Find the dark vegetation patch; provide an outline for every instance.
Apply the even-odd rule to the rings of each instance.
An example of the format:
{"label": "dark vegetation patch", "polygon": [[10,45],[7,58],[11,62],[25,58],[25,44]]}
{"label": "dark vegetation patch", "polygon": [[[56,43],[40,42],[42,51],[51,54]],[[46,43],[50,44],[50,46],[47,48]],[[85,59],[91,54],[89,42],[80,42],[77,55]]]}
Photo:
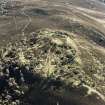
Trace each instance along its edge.
{"label": "dark vegetation patch", "polygon": [[26,10],[26,13],[31,16],[48,16],[49,15],[48,11],[40,8],[33,8],[29,10]]}
{"label": "dark vegetation patch", "polygon": [[71,24],[65,25],[64,26],[65,29],[73,32],[77,34],[78,35],[83,35],[90,40],[94,41],[95,43],[101,46],[105,47],[105,35],[101,32],[93,27],[91,27],[85,26],[81,24],[76,22],[77,23],[74,22],[69,23]]}
{"label": "dark vegetation patch", "polygon": [[53,9],[46,8],[48,9],[44,8],[29,8],[31,9],[26,9],[25,12],[27,14],[30,16],[52,16],[58,14],[56,15],[63,13],[61,14],[65,13],[66,13],[66,12],[62,10],[58,10],[55,8],[56,9],[52,8]]}

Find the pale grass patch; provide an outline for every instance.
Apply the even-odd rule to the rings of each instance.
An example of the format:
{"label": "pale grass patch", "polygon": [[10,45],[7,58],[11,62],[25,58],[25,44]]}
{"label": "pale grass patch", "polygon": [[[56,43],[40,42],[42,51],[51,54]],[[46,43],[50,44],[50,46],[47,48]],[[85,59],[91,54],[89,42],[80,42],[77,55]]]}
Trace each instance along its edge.
{"label": "pale grass patch", "polygon": [[82,62],[80,57],[79,54],[80,50],[79,52],[78,46],[72,38],[68,37],[67,36],[66,43],[67,45],[73,47],[77,52],[77,54],[75,60],[78,64],[82,65]]}
{"label": "pale grass patch", "polygon": [[47,77],[48,77],[54,74],[55,68],[55,66],[50,63],[54,60],[54,59],[50,52],[48,53],[50,54],[48,54],[46,59],[42,68],[44,73],[44,76]]}
{"label": "pale grass patch", "polygon": [[65,43],[63,41],[57,38],[53,38],[55,39],[52,39],[52,43],[59,45],[61,45],[61,46]]}
{"label": "pale grass patch", "polygon": [[19,60],[22,65],[29,64],[29,60],[26,59],[23,52],[22,51],[18,53]]}

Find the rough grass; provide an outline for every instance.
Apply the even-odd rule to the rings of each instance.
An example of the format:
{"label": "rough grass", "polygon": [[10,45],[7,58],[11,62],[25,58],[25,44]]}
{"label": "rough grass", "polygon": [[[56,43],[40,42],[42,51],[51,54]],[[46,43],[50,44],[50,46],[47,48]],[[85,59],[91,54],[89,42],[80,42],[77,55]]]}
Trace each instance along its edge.
{"label": "rough grass", "polygon": [[[30,38],[23,38],[20,42],[8,45],[7,47],[1,49],[0,56],[0,95],[1,103],[4,105],[4,104],[9,105],[32,105],[36,104],[41,105],[40,101],[37,101],[37,97],[39,97],[39,99],[43,100],[42,103],[44,102],[44,103],[55,102],[52,104],[56,105],[57,101],[51,100],[46,102],[45,101],[48,97],[48,93],[53,92],[53,95],[55,95],[54,91],[58,91],[55,93],[58,94],[62,97],[62,95],[66,94],[66,89],[71,87],[74,88],[80,87],[84,84],[87,86],[93,87],[95,84],[94,80],[92,78],[82,67],[83,66],[81,62],[85,65],[84,61],[81,61],[80,55],[78,54],[79,48],[78,50],[79,47],[75,42],[73,39],[73,34],[62,31],[46,29],[43,29],[33,33],[32,32]],[[40,91],[42,95],[43,93],[45,97],[46,98],[42,97],[41,99]],[[36,97],[36,100],[33,98]]]}
{"label": "rough grass", "polygon": [[[32,85],[36,82],[40,81],[40,80],[41,77],[46,78],[51,78],[56,80],[56,78],[58,78],[64,80],[66,75],[68,75],[68,73],[74,72],[76,69],[76,67],[79,68],[79,63],[74,59],[78,56],[76,53],[75,45],[71,38],[70,37],[66,32],[49,30],[50,29],[45,29],[47,30],[42,30],[32,34],[30,38],[25,38],[20,42],[14,44],[7,45],[9,46],[2,49],[1,48],[0,61],[0,65],[1,73],[0,77],[1,81],[0,84],[0,88],[1,94],[0,94],[2,102],[2,104],[6,103],[7,104],[11,104],[15,103],[16,104],[20,104],[20,98],[24,96],[25,92],[29,90]],[[47,83],[46,83],[42,85],[41,88],[45,88],[47,85]],[[80,82],[76,82],[75,85],[79,85]],[[74,71],[68,70],[71,69],[74,68]],[[73,83],[75,80],[73,79],[74,80],[69,82]],[[38,77],[35,75],[39,75]]]}

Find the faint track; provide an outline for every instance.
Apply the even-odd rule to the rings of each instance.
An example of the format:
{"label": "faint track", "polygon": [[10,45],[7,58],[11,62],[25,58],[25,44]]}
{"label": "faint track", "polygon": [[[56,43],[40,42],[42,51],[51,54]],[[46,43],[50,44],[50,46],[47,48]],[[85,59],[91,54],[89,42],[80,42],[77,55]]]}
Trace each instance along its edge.
{"label": "faint track", "polygon": [[22,14],[27,17],[28,21],[27,19],[27,23],[24,27],[21,32],[22,32],[22,36],[26,35],[25,34],[25,30],[27,29],[31,22],[32,21],[30,16],[25,13],[25,8],[27,7],[23,7],[22,10]]}
{"label": "faint track", "polygon": [[105,103],[105,96],[98,91],[91,87],[87,85],[83,84],[83,87],[87,88],[88,90],[87,94],[90,95],[93,93],[97,94]]}

